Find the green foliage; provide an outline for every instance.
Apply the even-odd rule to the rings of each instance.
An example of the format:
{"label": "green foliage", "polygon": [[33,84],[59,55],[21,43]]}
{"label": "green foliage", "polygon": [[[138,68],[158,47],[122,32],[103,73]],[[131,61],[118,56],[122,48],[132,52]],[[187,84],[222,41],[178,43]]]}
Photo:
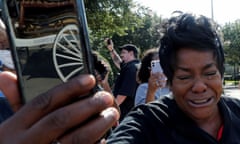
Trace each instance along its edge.
{"label": "green foliage", "polygon": [[135,44],[139,49],[140,47],[141,52],[145,51],[147,49],[155,47],[159,47],[160,43],[160,35],[159,30],[158,30],[162,21],[161,17],[159,17],[155,14],[150,11],[151,10],[145,9],[143,10],[141,14],[138,15],[140,20],[142,20],[142,24],[137,27],[136,27],[134,31],[126,31],[127,35],[121,36],[115,34],[112,38],[115,43],[117,46],[129,43]]}
{"label": "green foliage", "polygon": [[236,21],[233,23],[229,23],[224,25],[223,29],[224,39],[224,47],[226,58],[226,62],[233,65],[233,64],[238,63],[239,65],[240,59],[240,21]]}
{"label": "green foliage", "polygon": [[92,45],[95,47],[99,46],[99,42],[100,43],[106,38],[113,35],[113,34],[122,35],[126,35],[126,31],[129,30],[133,30],[140,22],[140,21],[133,10],[134,10],[136,6],[133,2],[132,0],[113,0],[109,1],[103,0],[99,0],[95,1],[85,0],[85,4],[88,23],[90,30],[90,34]]}
{"label": "green foliage", "polygon": [[95,1],[85,0],[86,13],[88,22],[90,35],[91,43],[93,49],[99,51],[103,46],[103,42],[105,38],[112,37],[116,45],[121,45],[127,43],[133,43],[140,47],[147,48],[151,47],[155,47],[159,45],[159,35],[157,32],[157,26],[160,24],[161,20],[155,13],[155,15],[147,8],[138,4],[132,0],[115,0],[109,1],[101,0]]}

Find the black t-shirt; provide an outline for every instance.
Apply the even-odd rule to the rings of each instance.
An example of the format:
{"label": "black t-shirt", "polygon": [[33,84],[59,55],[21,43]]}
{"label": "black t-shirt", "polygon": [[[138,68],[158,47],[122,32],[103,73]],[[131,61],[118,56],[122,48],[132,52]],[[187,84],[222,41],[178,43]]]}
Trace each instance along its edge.
{"label": "black t-shirt", "polygon": [[195,122],[183,113],[177,105],[174,99],[166,97],[162,97],[160,100],[156,101],[146,104],[140,105],[134,108],[124,119],[108,138],[107,143],[110,144],[235,144],[240,143],[240,135],[239,137],[240,129],[240,100],[227,97],[221,97],[220,101],[218,104],[220,112],[223,117],[224,126],[223,130],[222,137],[219,141],[197,126]]}
{"label": "black t-shirt", "polygon": [[114,96],[120,95],[124,95],[127,96],[123,103],[120,106],[121,113],[120,122],[124,116],[133,108],[134,104],[135,94],[138,84],[136,81],[137,63],[138,65],[140,61],[138,60],[134,60],[122,65],[121,66],[120,74],[117,78],[115,84],[115,86],[113,92]]}

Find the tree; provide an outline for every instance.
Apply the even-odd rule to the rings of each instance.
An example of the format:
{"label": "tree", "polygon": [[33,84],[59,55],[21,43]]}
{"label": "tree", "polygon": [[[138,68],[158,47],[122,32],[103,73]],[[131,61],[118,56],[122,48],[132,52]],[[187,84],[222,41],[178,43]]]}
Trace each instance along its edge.
{"label": "tree", "polygon": [[131,0],[114,0],[110,1],[102,0],[95,1],[91,0],[85,0],[86,13],[88,22],[91,41],[92,44],[94,49],[100,45],[98,44],[103,42],[104,38],[111,36],[115,34],[120,35],[120,36],[125,35],[127,30],[132,30],[141,22],[135,14],[133,10],[136,8],[136,4]]}
{"label": "tree", "polygon": [[142,8],[142,13],[138,15],[140,20],[142,20],[142,24],[137,27],[136,27],[134,31],[126,31],[127,35],[121,36],[115,35],[113,36],[113,40],[115,40],[119,43],[117,44],[120,45],[127,43],[131,43],[134,44],[141,49],[142,52],[146,50],[147,49],[155,47],[159,47],[160,43],[160,37],[159,28],[162,21],[162,18],[158,16],[150,10]]}
{"label": "tree", "polygon": [[224,39],[224,48],[226,57],[226,63],[230,65],[230,67],[233,67],[233,73],[232,71],[233,77],[233,79],[236,80],[238,79],[239,68],[240,56],[240,21],[236,21],[233,23],[229,23],[224,25],[223,29]]}
{"label": "tree", "polygon": [[232,64],[239,63],[240,59],[240,21],[236,21],[233,23],[229,23],[224,25],[223,29],[224,39],[224,48],[226,56],[226,62],[230,64]]}

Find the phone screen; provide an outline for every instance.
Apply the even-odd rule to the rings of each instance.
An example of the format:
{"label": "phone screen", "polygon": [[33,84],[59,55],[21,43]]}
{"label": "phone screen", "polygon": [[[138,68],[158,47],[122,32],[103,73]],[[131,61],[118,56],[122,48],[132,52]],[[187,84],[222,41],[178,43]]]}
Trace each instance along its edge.
{"label": "phone screen", "polygon": [[93,67],[91,57],[91,52],[88,35],[86,18],[84,5],[82,0],[68,0],[64,1],[33,1],[30,3],[27,1],[23,1],[8,3],[2,0],[1,9],[2,9],[1,18],[5,26],[9,44],[4,50],[11,51],[12,57],[10,58],[13,62],[13,71],[17,74],[22,97],[24,102],[31,100],[35,96],[50,89],[55,86],[68,80],[80,74],[89,73],[93,74]]}

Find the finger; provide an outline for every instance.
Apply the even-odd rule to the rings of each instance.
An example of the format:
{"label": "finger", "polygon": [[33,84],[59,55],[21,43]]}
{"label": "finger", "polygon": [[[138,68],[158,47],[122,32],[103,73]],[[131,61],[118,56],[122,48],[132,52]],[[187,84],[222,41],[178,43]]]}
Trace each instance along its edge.
{"label": "finger", "polygon": [[20,98],[19,92],[18,89],[17,81],[17,77],[14,73],[5,71],[0,73],[0,89],[4,94],[8,100],[9,102],[9,103],[14,111],[17,111],[22,105]]}
{"label": "finger", "polygon": [[77,129],[71,133],[59,139],[59,141],[63,144],[70,144],[68,143],[76,144],[80,144],[78,143],[85,144],[91,144],[95,143],[103,137],[117,121],[118,120],[120,116],[117,109],[113,108],[109,108],[107,109],[101,113],[99,117],[89,122],[85,125]]}
{"label": "finger", "polygon": [[[109,93],[105,92],[98,92],[97,94],[92,97],[87,98],[57,110],[49,114],[37,123],[38,124],[33,125],[26,135],[27,136],[39,141],[42,143],[48,143],[52,141],[61,135],[62,135],[67,131],[88,121],[94,117],[92,116],[98,116],[102,111],[108,107],[109,107],[113,106],[114,102],[114,98]],[[44,131],[48,131],[45,134]],[[106,124],[109,125],[111,124]]]}
{"label": "finger", "polygon": [[16,123],[21,123],[20,127],[29,127],[34,123],[40,119],[45,115],[53,111],[58,108],[70,103],[72,100],[82,96],[84,96],[89,93],[92,88],[93,88],[95,84],[95,80],[94,76],[90,75],[82,75],[80,76],[75,78],[66,83],[60,85],[52,89],[47,92],[40,95],[35,98],[30,102],[25,105],[17,114],[16,112],[15,119]]}
{"label": "finger", "polygon": [[106,139],[102,138],[104,139],[100,139],[102,140],[98,143],[101,144],[106,144]]}

